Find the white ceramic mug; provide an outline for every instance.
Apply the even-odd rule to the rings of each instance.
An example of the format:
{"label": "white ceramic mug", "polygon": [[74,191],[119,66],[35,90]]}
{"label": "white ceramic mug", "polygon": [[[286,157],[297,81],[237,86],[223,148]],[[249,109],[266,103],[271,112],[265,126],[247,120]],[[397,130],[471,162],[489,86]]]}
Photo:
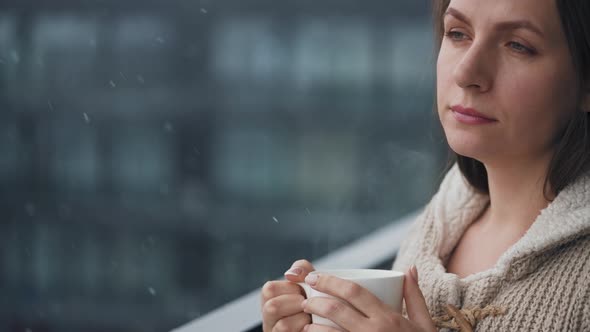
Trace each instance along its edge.
{"label": "white ceramic mug", "polygon": [[[390,270],[353,269],[341,269],[337,270],[320,270],[311,272],[310,274],[331,275],[336,277],[354,282],[367,289],[379,298],[383,302],[390,306],[396,312],[401,313],[402,308],[403,292],[404,273]],[[333,297],[332,296],[315,290],[305,283],[299,283],[305,291],[307,298],[318,297],[316,296]],[[339,329],[341,328],[331,321],[322,317],[312,315],[312,323],[319,324],[330,326]]]}

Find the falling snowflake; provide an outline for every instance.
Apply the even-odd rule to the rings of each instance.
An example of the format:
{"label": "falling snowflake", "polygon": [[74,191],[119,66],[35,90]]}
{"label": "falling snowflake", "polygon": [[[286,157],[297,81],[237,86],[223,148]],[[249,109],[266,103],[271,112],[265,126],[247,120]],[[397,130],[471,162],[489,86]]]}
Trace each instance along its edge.
{"label": "falling snowflake", "polygon": [[10,52],[10,56],[13,62],[14,63],[16,64],[20,63],[20,57],[19,53],[15,50],[13,50]]}
{"label": "falling snowflake", "polygon": [[32,217],[35,216],[36,212],[36,208],[34,204],[29,202],[25,205],[25,209],[28,215]]}
{"label": "falling snowflake", "polygon": [[272,219],[277,223],[279,223],[279,220],[275,217],[273,215]]}
{"label": "falling snowflake", "polygon": [[166,121],[164,125],[164,130],[167,132],[172,132],[174,131],[174,127],[173,126],[170,122]]}

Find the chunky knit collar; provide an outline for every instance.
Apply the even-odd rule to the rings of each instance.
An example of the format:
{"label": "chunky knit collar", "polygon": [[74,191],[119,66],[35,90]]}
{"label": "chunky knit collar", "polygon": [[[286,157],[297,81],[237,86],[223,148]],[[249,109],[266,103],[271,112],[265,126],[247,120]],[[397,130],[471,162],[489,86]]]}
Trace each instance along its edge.
{"label": "chunky knit collar", "polygon": [[[492,276],[509,279],[517,279],[533,271],[541,262],[535,258],[544,252],[590,233],[590,174],[585,174],[572,184],[564,189],[539,215],[524,236],[501,256],[494,268],[471,275],[461,280],[466,283]],[[462,175],[457,165],[454,165],[444,179],[439,191],[433,199],[432,206],[431,225],[426,225],[429,230],[422,244],[424,252],[431,252],[431,258],[439,260],[438,272],[444,274],[444,268],[441,263],[448,257],[466,229],[477,217],[489,203],[489,197],[474,190]]]}

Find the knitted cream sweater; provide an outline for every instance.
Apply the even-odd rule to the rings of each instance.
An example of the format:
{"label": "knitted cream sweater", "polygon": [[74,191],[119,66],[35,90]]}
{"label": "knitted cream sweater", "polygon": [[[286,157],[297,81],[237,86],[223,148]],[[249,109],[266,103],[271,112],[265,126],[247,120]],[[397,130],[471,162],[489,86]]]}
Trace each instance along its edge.
{"label": "knitted cream sweater", "polygon": [[[419,272],[419,282],[431,314],[442,331],[456,330],[469,331],[466,320],[473,326],[473,331],[590,331],[590,174],[583,176],[561,192],[549,206],[543,210],[523,237],[503,254],[492,269],[480,272],[461,279],[457,275],[446,273],[444,265],[466,229],[484,209],[489,201],[489,197],[475,192],[467,183],[456,164],[445,177],[438,192],[418,219],[401,247],[393,269],[403,271],[415,263]],[[453,311],[447,304],[454,306],[461,311]],[[462,321],[464,328],[457,328]]]}

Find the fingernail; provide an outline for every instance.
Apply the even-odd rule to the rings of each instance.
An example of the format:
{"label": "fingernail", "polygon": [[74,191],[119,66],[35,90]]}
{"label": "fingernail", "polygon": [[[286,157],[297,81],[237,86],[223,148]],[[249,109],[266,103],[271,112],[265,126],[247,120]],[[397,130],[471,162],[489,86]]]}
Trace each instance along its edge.
{"label": "fingernail", "polygon": [[310,274],[305,278],[305,282],[310,285],[313,286],[316,284],[319,277],[319,275],[317,274]]}
{"label": "fingernail", "polygon": [[417,269],[415,265],[413,265],[410,269],[410,273],[412,277],[415,281],[418,281],[418,274]]}
{"label": "fingernail", "polygon": [[302,301],[301,305],[302,309],[305,309],[307,303],[307,299],[303,301]]}
{"label": "fingernail", "polygon": [[292,268],[288,270],[283,274],[286,275],[298,276],[303,272],[302,269],[297,267],[298,268]]}

